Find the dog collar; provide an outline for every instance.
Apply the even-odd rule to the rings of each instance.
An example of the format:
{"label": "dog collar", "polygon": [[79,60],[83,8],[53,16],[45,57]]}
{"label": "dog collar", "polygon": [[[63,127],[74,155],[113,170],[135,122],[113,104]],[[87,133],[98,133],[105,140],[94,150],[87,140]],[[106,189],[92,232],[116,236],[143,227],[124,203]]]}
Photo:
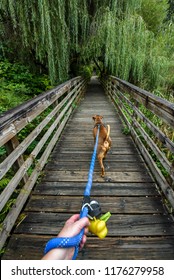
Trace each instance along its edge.
{"label": "dog collar", "polygon": [[97,123],[99,124],[95,124],[94,127],[94,128],[100,126],[98,125],[103,126],[106,128],[107,127],[103,124]]}

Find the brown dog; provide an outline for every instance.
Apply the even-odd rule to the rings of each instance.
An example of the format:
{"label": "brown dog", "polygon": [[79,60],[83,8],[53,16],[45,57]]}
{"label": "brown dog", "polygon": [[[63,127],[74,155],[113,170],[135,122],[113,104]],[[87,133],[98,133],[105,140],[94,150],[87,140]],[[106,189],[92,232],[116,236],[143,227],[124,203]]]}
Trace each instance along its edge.
{"label": "brown dog", "polygon": [[103,160],[105,157],[107,153],[111,146],[111,138],[109,137],[110,133],[110,125],[107,125],[107,129],[105,126],[102,121],[103,117],[104,116],[96,115],[92,117],[95,123],[93,130],[94,141],[95,141],[98,129],[98,124],[100,124],[99,140],[98,141],[97,154],[98,160],[100,164],[101,168],[101,176],[104,177],[105,173],[105,169],[103,164]]}

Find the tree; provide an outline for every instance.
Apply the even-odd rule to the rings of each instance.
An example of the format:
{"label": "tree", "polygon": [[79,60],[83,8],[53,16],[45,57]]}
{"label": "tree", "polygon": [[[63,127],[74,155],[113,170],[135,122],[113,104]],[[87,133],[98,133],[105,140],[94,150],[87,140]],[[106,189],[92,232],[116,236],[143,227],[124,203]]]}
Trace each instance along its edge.
{"label": "tree", "polygon": [[167,16],[167,20],[171,20],[174,21],[174,0],[168,0],[169,7],[168,10]]}
{"label": "tree", "polygon": [[162,39],[158,40],[158,34],[162,29],[162,23],[167,14],[166,8],[168,3],[164,0],[102,0],[37,0],[27,0],[19,1],[7,0],[2,0],[0,4],[0,37],[2,43],[1,48],[5,56],[9,55],[9,49],[15,57],[20,46],[21,51],[18,57],[25,60],[30,64],[30,58],[40,64],[41,71],[45,67],[48,71],[52,84],[61,82],[67,79],[73,69],[80,67],[85,64],[95,63],[98,68],[102,72],[116,75],[124,79],[129,80],[137,84],[143,83],[153,88],[161,82],[161,78],[166,71],[168,58],[165,53],[165,44],[162,48],[156,44]]}
{"label": "tree", "polygon": [[160,31],[163,25],[163,23],[166,17],[167,11],[169,7],[167,0],[142,0],[142,3],[140,13],[142,16],[146,24],[148,29],[156,34]]}

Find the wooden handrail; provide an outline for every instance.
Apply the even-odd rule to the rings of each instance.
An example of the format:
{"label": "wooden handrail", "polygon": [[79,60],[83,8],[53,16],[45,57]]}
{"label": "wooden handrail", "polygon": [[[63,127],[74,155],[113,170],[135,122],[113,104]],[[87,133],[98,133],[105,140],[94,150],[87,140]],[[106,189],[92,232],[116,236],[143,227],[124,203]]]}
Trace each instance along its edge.
{"label": "wooden handrail", "polygon": [[168,124],[172,127],[174,128],[174,104],[164,99],[153,94],[134,85],[130,83],[115,77],[111,76],[110,77],[111,81],[116,84],[117,88],[119,88],[124,91],[129,92],[133,98],[137,100],[138,102],[143,104],[144,106],[162,119]]}
{"label": "wooden handrail", "polygon": [[[174,134],[173,130],[174,126],[174,104],[153,94],[116,77],[112,76],[102,77],[101,82],[106,92],[112,100],[116,107],[123,121],[127,126],[136,145],[139,149],[142,155],[156,180],[160,191],[162,195],[168,202],[167,208],[173,212],[174,206],[174,166],[173,162],[174,150]],[[165,133],[164,128],[171,132],[171,137]],[[158,121],[162,125],[156,125]],[[156,119],[155,123],[152,119]]]}
{"label": "wooden handrail", "polygon": [[[6,153],[3,157],[3,160],[0,165],[0,179],[7,179],[7,183],[0,196],[0,210],[3,210],[10,199],[13,198],[14,202],[12,207],[2,223],[0,231],[0,248],[2,248],[32,189],[51,152],[68,120],[77,102],[84,92],[87,82],[88,81],[80,77],[76,77],[26,102],[6,112],[0,116],[0,146],[6,149]],[[25,138],[22,135],[26,129],[29,131]],[[9,180],[9,173],[13,174]]]}
{"label": "wooden handrail", "polygon": [[8,139],[10,139],[16,134],[24,127],[34,119],[40,114],[49,106],[57,100],[61,96],[76,84],[82,78],[78,77],[73,79],[72,79],[56,87],[55,88],[45,92],[30,100],[22,104],[15,107],[15,108],[11,109],[4,113],[0,116],[0,146],[6,143]]}

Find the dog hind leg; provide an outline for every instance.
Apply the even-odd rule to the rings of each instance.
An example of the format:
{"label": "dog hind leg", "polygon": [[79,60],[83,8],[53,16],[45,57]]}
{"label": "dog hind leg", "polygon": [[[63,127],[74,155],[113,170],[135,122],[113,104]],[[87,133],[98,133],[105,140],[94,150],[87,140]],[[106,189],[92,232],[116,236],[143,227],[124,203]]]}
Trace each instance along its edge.
{"label": "dog hind leg", "polygon": [[104,157],[105,159],[106,150],[104,146],[102,148],[102,152],[101,150],[98,154],[98,159],[101,169],[101,177],[104,177],[105,175],[105,170],[103,162]]}

